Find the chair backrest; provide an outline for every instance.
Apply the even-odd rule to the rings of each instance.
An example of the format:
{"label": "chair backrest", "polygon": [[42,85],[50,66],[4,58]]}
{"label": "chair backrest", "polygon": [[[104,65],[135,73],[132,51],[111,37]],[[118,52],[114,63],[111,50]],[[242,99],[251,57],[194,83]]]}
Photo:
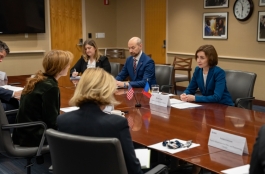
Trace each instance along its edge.
{"label": "chair backrest", "polygon": [[4,110],[2,104],[0,100],[0,153],[4,155],[9,157],[13,157],[12,153],[14,148],[13,147],[13,142],[11,138],[11,133],[9,129],[3,130],[2,127],[3,125],[7,125],[9,124]]}
{"label": "chair backrest", "polygon": [[[162,93],[161,88],[164,85],[173,85],[174,83],[174,70],[173,66],[169,65],[165,65],[157,64],[156,63],[155,68],[156,81],[160,88],[160,90]],[[170,89],[172,89],[171,93],[173,93],[174,89],[172,88]],[[167,90],[166,92],[168,92]]]}
{"label": "chair backrest", "polygon": [[53,173],[56,174],[62,174],[85,173],[97,173],[120,174],[127,174],[127,171],[121,146],[119,140],[116,138],[104,138],[81,136],[73,135],[65,133],[60,132],[49,128],[46,132],[47,139],[50,147],[51,159],[52,157]]}
{"label": "chair backrest", "polygon": [[125,60],[125,50],[123,49],[107,49],[106,52],[106,56],[109,58],[124,58]]}
{"label": "chair backrest", "polygon": [[191,69],[192,63],[192,59],[194,58],[182,58],[175,56],[174,60],[172,64],[172,65],[174,68],[175,72],[179,70],[183,71],[187,71],[188,73],[188,78],[190,82],[191,79],[191,75],[192,67]]}
{"label": "chair backrest", "polygon": [[119,64],[121,63],[111,62],[110,61],[111,69],[111,74],[115,77],[119,74],[121,65]]}
{"label": "chair backrest", "polygon": [[[236,99],[239,98],[249,97],[253,97],[253,93],[256,77],[257,76],[256,73],[240,71],[236,70],[225,70],[226,76],[226,82],[228,90],[231,96],[234,103],[235,103]],[[252,109],[252,102],[245,101],[242,101],[241,104],[245,108]]]}

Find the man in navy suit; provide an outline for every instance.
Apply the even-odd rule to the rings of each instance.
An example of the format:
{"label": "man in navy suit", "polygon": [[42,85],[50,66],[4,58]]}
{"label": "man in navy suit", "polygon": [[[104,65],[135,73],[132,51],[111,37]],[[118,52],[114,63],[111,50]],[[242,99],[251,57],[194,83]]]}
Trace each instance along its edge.
{"label": "man in navy suit", "polygon": [[[142,51],[142,44],[141,39],[137,37],[132,37],[128,42],[128,48],[131,55],[132,56],[128,57],[123,68],[116,78],[117,82],[117,86],[122,87],[127,87],[130,85],[133,87],[138,87],[143,88],[145,85],[148,80],[150,87],[152,84],[156,84],[155,69],[155,64],[153,60],[148,56],[144,53]],[[129,76],[131,80],[130,82],[122,82]]]}
{"label": "man in navy suit", "polygon": [[[0,99],[4,108],[5,112],[7,110],[17,109],[19,105],[17,98],[18,99],[19,99],[22,91],[14,91],[2,88],[1,86],[0,88]],[[4,61],[3,60],[10,51],[8,46],[4,42],[0,41],[0,62]]]}

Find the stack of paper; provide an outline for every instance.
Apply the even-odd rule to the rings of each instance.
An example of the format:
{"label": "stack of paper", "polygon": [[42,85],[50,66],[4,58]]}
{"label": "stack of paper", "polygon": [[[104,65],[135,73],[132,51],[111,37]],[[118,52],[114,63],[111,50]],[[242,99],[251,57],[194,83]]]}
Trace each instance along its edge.
{"label": "stack of paper", "polygon": [[170,103],[171,107],[177,108],[180,109],[184,109],[189,108],[202,106],[200,105],[188,102],[186,102],[176,99],[170,99]]}
{"label": "stack of paper", "polygon": [[221,171],[222,173],[227,174],[249,174],[249,170],[250,166],[249,164],[246,165],[237,167]]}
{"label": "stack of paper", "polygon": [[136,156],[139,160],[141,165],[141,168],[144,169],[150,168],[150,150],[148,149],[135,149]]}
{"label": "stack of paper", "polygon": [[60,110],[64,112],[68,112],[72,111],[77,110],[80,108],[75,106],[74,106],[72,107],[60,108]]}
{"label": "stack of paper", "polygon": [[14,91],[20,91],[24,89],[25,88],[13,86],[9,85],[5,85],[0,87]]}

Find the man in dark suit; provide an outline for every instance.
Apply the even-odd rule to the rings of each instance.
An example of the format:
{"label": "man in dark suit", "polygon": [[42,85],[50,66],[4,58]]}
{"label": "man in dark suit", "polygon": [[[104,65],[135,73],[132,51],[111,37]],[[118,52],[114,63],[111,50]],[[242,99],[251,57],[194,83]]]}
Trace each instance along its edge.
{"label": "man in dark suit", "polygon": [[258,136],[256,140],[256,142],[253,148],[252,157],[251,156],[250,167],[249,174],[265,174],[265,125],[263,125],[260,129]]}
{"label": "man in dark suit", "polygon": [[[0,88],[0,99],[1,101],[5,111],[9,110],[16,109],[18,108],[19,104],[17,99],[19,99],[22,91],[14,91],[2,88],[1,86]],[[0,62],[4,61],[3,60],[10,51],[8,46],[4,42],[0,41]],[[10,123],[10,118],[9,121]]]}
{"label": "man in dark suit", "polygon": [[[148,80],[150,87],[152,84],[156,84],[155,69],[155,64],[153,60],[144,53],[142,51],[142,44],[141,39],[137,37],[134,37],[129,40],[128,45],[129,51],[131,55],[132,56],[128,57],[123,68],[116,78],[117,82],[117,86],[122,87],[127,87],[130,85],[133,87],[144,87],[146,83]],[[131,80],[130,82],[122,82],[129,76]]]}

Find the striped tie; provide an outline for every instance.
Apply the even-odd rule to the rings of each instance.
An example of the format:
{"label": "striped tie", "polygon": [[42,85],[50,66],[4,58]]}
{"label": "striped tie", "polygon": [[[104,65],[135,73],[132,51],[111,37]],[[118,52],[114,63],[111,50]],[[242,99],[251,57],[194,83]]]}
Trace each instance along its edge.
{"label": "striped tie", "polygon": [[136,66],[137,68],[136,64],[136,60],[137,61],[135,57],[134,60],[133,66],[134,70],[134,74],[136,74]]}

